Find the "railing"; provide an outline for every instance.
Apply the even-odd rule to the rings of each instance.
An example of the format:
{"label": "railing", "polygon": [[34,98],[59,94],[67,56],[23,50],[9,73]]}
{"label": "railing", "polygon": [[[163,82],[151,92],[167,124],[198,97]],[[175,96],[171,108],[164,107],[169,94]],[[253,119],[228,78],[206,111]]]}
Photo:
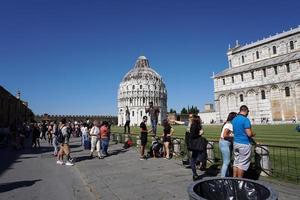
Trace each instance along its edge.
{"label": "railing", "polygon": [[[257,167],[259,167],[261,171],[261,175],[266,176],[283,179],[293,182],[300,183],[300,148],[284,146],[274,145],[257,144],[253,145],[252,152],[252,163],[255,163]],[[223,164],[222,163],[222,158],[221,153],[219,149],[219,141],[215,140],[209,140],[208,149],[208,163],[219,165]],[[180,141],[180,155],[182,158],[186,158],[188,154],[185,138],[179,137],[175,138]],[[124,134],[118,133],[113,133],[113,135],[119,135],[119,137],[123,137],[121,142],[124,142]],[[136,145],[136,138],[137,134],[133,135],[130,135],[132,140]],[[149,139],[151,136],[149,134]]]}

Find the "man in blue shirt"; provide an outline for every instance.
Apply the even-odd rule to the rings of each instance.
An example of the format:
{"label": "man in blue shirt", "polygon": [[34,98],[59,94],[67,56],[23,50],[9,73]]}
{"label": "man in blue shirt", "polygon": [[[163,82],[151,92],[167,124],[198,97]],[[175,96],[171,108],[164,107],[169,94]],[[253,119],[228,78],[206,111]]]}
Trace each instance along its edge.
{"label": "man in blue shirt", "polygon": [[240,108],[240,112],[239,113],[232,121],[234,137],[234,143],[233,147],[234,157],[233,172],[233,176],[236,177],[242,178],[244,174],[245,171],[247,171],[250,165],[251,157],[251,137],[254,137],[255,135],[252,130],[250,120],[247,118],[249,111],[248,107],[246,105],[242,105]]}

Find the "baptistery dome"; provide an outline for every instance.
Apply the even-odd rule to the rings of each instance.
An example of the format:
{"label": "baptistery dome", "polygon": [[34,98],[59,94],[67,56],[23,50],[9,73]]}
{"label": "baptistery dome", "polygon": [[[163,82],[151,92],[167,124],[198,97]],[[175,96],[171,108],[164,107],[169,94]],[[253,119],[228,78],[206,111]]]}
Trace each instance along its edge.
{"label": "baptistery dome", "polygon": [[[134,66],[123,78],[119,86],[118,95],[118,125],[125,125],[125,116],[126,106],[128,106],[130,113],[130,125],[139,125],[142,121],[142,117],[146,115],[145,109],[149,106],[149,102],[153,102],[154,106],[158,108],[160,111],[158,119],[158,123],[162,123],[160,122],[167,117],[167,92],[166,87],[163,81],[161,76],[154,70],[150,67],[148,59],[144,56],[139,56]],[[148,124],[150,124],[150,120],[148,120]]]}

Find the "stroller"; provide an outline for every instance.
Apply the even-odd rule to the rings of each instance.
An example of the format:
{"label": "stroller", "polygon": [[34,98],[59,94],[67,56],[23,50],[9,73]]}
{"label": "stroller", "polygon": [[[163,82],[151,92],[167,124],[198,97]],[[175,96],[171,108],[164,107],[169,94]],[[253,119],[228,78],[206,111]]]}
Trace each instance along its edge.
{"label": "stroller", "polygon": [[152,157],[156,158],[159,157],[163,157],[163,145],[158,137],[154,137],[152,144],[150,147],[150,151],[148,153],[148,157]]}

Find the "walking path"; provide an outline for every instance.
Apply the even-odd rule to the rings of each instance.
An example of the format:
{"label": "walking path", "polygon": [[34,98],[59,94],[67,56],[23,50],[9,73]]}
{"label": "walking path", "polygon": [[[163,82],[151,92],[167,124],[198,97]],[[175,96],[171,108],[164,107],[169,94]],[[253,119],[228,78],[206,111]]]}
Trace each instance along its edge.
{"label": "walking path", "polygon": [[[42,150],[37,150],[25,149],[18,154],[14,151],[4,149],[0,149],[1,162],[0,165],[0,199],[66,199],[102,199],[106,200],[149,199],[188,199],[187,188],[192,179],[191,170],[183,167],[180,160],[149,159],[143,161],[139,160],[139,156],[136,148],[131,148],[125,151],[120,144],[110,146],[111,156],[101,160],[97,158],[89,159],[89,151],[82,149],[79,144],[79,139],[71,139],[72,155],[77,158],[74,167],[57,165],[54,158],[51,154],[53,149],[45,143],[42,143]],[[279,193],[279,199],[284,199],[293,200],[300,199],[300,187],[295,185],[272,181],[265,179],[263,181]]]}

